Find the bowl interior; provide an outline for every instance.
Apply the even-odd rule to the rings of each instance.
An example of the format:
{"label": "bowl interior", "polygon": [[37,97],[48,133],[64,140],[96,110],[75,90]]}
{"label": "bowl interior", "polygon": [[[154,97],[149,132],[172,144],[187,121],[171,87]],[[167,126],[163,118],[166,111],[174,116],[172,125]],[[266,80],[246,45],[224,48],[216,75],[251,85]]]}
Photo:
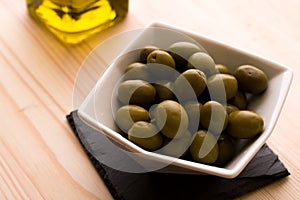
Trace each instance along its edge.
{"label": "bowl interior", "polygon": [[[169,168],[165,168],[163,172],[188,173],[202,173],[211,174],[228,178],[232,178],[238,175],[258,151],[270,135],[277,120],[287,94],[292,77],[292,72],[286,67],[261,57],[195,33],[175,27],[159,23],[153,23],[148,27],[140,31],[137,35],[136,39],[130,43],[120,56],[110,65],[78,110],[79,115],[86,123],[102,132],[115,141],[121,146],[124,147],[130,151],[144,153],[150,158],[154,156],[143,150],[126,139],[119,134],[119,129],[115,126],[113,114],[117,104],[115,96],[115,90],[128,64],[138,60],[140,49],[148,45],[154,45],[162,48],[166,48],[173,43],[179,41],[186,41],[195,43],[204,47],[212,57],[216,63],[224,64],[233,72],[236,67],[243,64],[249,64],[257,66],[265,72],[269,79],[269,85],[267,90],[262,95],[250,97],[249,109],[254,110],[262,116],[265,122],[264,130],[262,134],[254,140],[241,140],[239,144],[237,154],[232,161],[223,167],[215,167],[188,161],[180,159],[174,160]],[[154,155],[156,161],[163,161],[168,156]],[[94,56],[98,54],[91,54]]]}

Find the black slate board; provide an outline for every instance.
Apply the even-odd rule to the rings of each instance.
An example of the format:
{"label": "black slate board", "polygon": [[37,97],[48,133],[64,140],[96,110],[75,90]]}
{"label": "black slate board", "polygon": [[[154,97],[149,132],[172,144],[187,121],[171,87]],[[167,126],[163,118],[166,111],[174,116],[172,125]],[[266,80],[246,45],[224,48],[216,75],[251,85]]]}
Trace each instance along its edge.
{"label": "black slate board", "polygon": [[103,135],[88,126],[78,118],[77,111],[73,111],[66,117],[72,129],[85,150],[98,173],[104,181],[115,200],[151,200],[170,199],[174,200],[185,199],[191,200],[196,199],[212,199],[217,200],[228,199],[232,199],[272,183],[282,178],[291,175],[271,149],[270,149],[266,143],[251,161],[239,176],[233,179],[228,179],[207,175],[190,175],[168,174],[151,172],[145,173],[131,173],[119,171],[102,164],[101,159],[106,159],[109,157],[113,162],[116,155],[114,152],[105,152],[105,140],[101,140],[97,139],[97,151],[91,150],[91,145],[96,145],[92,137]]}

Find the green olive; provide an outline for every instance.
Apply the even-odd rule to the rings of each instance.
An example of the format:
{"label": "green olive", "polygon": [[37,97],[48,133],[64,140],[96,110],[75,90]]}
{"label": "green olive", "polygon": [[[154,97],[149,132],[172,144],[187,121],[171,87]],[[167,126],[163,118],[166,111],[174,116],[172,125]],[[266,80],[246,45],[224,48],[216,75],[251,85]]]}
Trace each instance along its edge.
{"label": "green olive", "polygon": [[226,106],[226,110],[228,115],[233,112],[236,111],[237,111],[240,109],[236,106],[228,103]]}
{"label": "green olive", "polygon": [[214,163],[217,165],[223,165],[227,163],[233,158],[235,151],[236,144],[235,143],[234,139],[230,136],[225,134],[221,134],[218,139],[218,142],[219,152],[217,161]]}
{"label": "green olive", "polygon": [[126,80],[119,85],[117,96],[120,101],[124,104],[131,104],[138,105],[143,107],[147,107],[153,104],[153,103],[155,99],[156,91],[154,87],[149,83],[145,81],[141,80]]}
{"label": "green olive", "polygon": [[243,91],[239,90],[238,90],[235,96],[228,101],[228,103],[232,104],[239,108],[241,110],[242,110],[246,109],[248,104],[247,100],[246,95]]}
{"label": "green olive", "polygon": [[201,125],[200,120],[200,112],[202,108],[203,105],[200,102],[196,101],[189,101],[184,105],[184,109],[186,110],[188,116],[189,122],[189,129],[194,132],[198,130],[199,129]]}
{"label": "green olive", "polygon": [[151,118],[156,125],[157,125],[160,130],[162,134],[169,138],[177,138],[182,137],[187,130],[188,128],[188,123],[189,123],[187,114],[184,108],[178,102],[171,100],[165,100],[157,105],[152,111],[150,111]]}
{"label": "green olive", "polygon": [[138,79],[147,81],[149,78],[149,74],[147,65],[143,63],[139,62],[135,62],[133,63],[132,63],[126,67],[124,76],[124,80],[133,80]]}
{"label": "green olive", "polygon": [[116,123],[120,129],[126,133],[127,133],[134,123],[138,121],[145,121],[150,122],[150,117],[149,112],[145,109],[139,106],[135,105],[127,105],[120,107],[116,112],[115,119]]}
{"label": "green olive", "polygon": [[186,99],[191,99],[189,98],[197,97],[203,92],[206,87],[206,75],[201,71],[197,69],[190,69],[185,71],[181,74],[178,77],[175,81],[174,85],[174,89],[176,93],[176,95],[180,95],[182,97]]}
{"label": "green olive", "polygon": [[141,49],[140,54],[140,59],[142,63],[147,63],[147,58],[150,53],[155,50],[158,50],[159,48],[155,46],[151,45],[148,45]]}
{"label": "green olive", "polygon": [[168,66],[174,68],[176,67],[175,62],[172,56],[167,52],[163,50],[154,50],[148,55],[147,59],[147,63],[156,63]]}
{"label": "green olive", "polygon": [[228,67],[223,64],[216,64],[216,66],[215,66],[217,70],[218,73],[229,74],[230,74],[230,72],[228,68],[226,68]]}
{"label": "green olive", "polygon": [[216,138],[209,132],[205,130],[199,130],[194,136],[194,137],[193,141],[190,147],[190,152],[193,159],[198,162],[207,164],[211,164],[215,162],[217,160],[219,152],[218,144]]}
{"label": "green olive", "polygon": [[215,68],[215,63],[212,57],[206,53],[202,52],[196,52],[198,53],[194,53],[188,60],[188,68],[195,68],[200,70],[204,72],[208,78],[211,75],[216,73],[217,71],[216,66]]}
{"label": "green olive", "polygon": [[162,145],[163,141],[163,137],[162,136],[157,129],[156,126],[148,122],[142,121],[137,121],[139,122],[135,122],[128,132],[128,139],[139,146],[146,150],[153,151],[159,149]]}
{"label": "green olive", "polygon": [[176,42],[170,45],[167,49],[167,50],[175,60],[177,70],[182,72],[183,71],[187,69],[187,62],[190,56],[197,52],[204,52],[206,51],[202,46],[194,44],[195,43],[180,41],[182,42]]}
{"label": "green olive", "polygon": [[238,90],[238,83],[235,77],[231,75],[227,74],[215,74],[208,78],[207,82],[207,86],[212,99],[215,100],[222,101],[228,100],[234,97],[236,94]]}
{"label": "green olive", "polygon": [[182,158],[188,152],[192,159],[197,162],[219,166],[223,166],[229,163],[235,155],[236,143],[239,139],[256,138],[264,129],[264,119],[257,113],[247,109],[249,99],[247,95],[263,93],[268,87],[268,78],[265,72],[253,65],[239,65],[232,74],[227,66],[223,64],[216,64],[214,60],[202,46],[189,42],[175,42],[165,50],[155,46],[146,46],[140,50],[139,58],[126,67],[122,81],[117,89],[117,97],[121,106],[117,110],[114,116],[116,125],[126,134],[129,140],[147,151],[156,151],[165,155]]}
{"label": "green olive", "polygon": [[226,128],[228,121],[228,117],[227,112],[224,106],[218,102],[216,101],[207,101],[202,107],[200,113],[200,120],[201,124],[204,128],[209,130],[211,132],[216,133],[220,133]]}
{"label": "green olive", "polygon": [[239,110],[241,111],[236,111],[231,113],[228,118],[228,123],[227,130],[228,134],[236,138],[246,139],[255,137],[257,135],[262,132],[264,125],[264,121],[262,117],[253,111],[245,110]]}
{"label": "green olive", "polygon": [[240,89],[253,94],[258,94],[264,92],[268,86],[268,78],[266,74],[260,69],[254,66],[250,65],[241,65],[243,66],[239,66],[234,72],[234,75],[238,81]]}
{"label": "green olive", "polygon": [[162,81],[158,81],[154,84],[152,85],[155,87],[156,91],[156,101],[157,103],[161,102],[165,100],[174,100],[175,98],[173,91],[173,82],[172,82],[165,80],[160,80]]}

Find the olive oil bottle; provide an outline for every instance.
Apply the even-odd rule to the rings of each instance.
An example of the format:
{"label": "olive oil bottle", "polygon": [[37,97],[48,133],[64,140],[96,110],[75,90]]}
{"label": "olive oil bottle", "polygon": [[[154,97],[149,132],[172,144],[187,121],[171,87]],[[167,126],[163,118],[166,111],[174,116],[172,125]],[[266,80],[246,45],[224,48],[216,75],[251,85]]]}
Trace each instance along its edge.
{"label": "olive oil bottle", "polygon": [[78,43],[90,36],[116,24],[116,23],[125,18],[128,12],[128,0],[27,0],[27,5],[29,13],[33,18],[43,24],[61,40],[67,43]]}

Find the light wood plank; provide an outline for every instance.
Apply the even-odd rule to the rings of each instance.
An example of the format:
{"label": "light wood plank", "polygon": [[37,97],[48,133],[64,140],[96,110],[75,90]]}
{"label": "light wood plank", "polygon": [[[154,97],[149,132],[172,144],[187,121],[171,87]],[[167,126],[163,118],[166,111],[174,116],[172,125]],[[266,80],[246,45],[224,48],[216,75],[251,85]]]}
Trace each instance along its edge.
{"label": "light wood plank", "polygon": [[[106,187],[95,171],[66,122],[65,115],[78,106],[110,63],[113,58],[104,52],[97,52],[97,57],[88,60],[88,64],[82,65],[90,52],[113,37],[123,32],[145,27],[153,21],[162,21],[189,29],[269,58],[291,67],[294,72],[294,78],[292,86],[278,122],[268,143],[291,173],[291,176],[261,189],[245,195],[238,199],[298,199],[300,195],[298,187],[300,183],[300,158],[298,154],[300,139],[298,132],[299,128],[300,107],[298,105],[300,98],[299,88],[300,82],[300,51],[299,47],[300,35],[300,3],[296,0],[288,0],[284,2],[278,0],[254,1],[190,0],[186,1],[176,0],[154,0],[150,1],[140,0],[130,0],[129,14],[126,19],[116,26],[102,32],[77,45],[68,45],[62,43],[28,16],[25,2],[21,0],[16,1],[2,0],[0,4],[0,22],[3,26],[0,31],[0,109],[5,115],[0,115],[0,199],[112,199]],[[116,56],[121,48],[115,50]]]}
{"label": "light wood plank", "polygon": [[[46,166],[54,165],[52,169],[57,170],[62,172],[65,171],[66,175],[70,176],[71,180],[82,184],[92,181],[92,183],[88,189],[93,191],[97,194],[99,190],[98,186],[102,184],[97,177],[96,173],[91,165],[88,161],[78,142],[71,132],[65,120],[63,120],[64,116],[60,116],[60,121],[55,115],[50,112],[48,106],[44,105],[42,100],[38,99],[38,96],[34,95],[31,90],[26,89],[26,84],[12,71],[6,71],[5,76],[1,77],[1,81],[0,83],[13,81],[17,83],[14,88],[3,88],[1,95],[5,96],[0,100],[8,106],[10,101],[12,101],[10,106],[14,109],[11,116],[6,112],[1,121],[6,129],[11,133],[10,137],[4,137],[4,143],[8,144],[12,142],[12,151],[18,156],[25,158],[24,161],[36,160],[36,162],[45,161],[42,163],[31,163],[34,165],[38,165],[42,168]],[[94,174],[90,173],[90,178],[87,178],[86,174],[77,172],[89,167],[89,171],[94,171]],[[28,157],[27,153],[33,156],[32,152],[36,152],[33,148],[37,148],[44,151],[39,152],[38,157]],[[19,122],[19,121],[30,127],[21,128]],[[31,174],[36,172],[34,168],[30,168],[28,173]],[[41,177],[40,181],[49,179],[51,177]],[[51,171],[49,172],[41,172],[46,174],[51,176]],[[56,130],[52,134],[48,134],[50,130]],[[34,140],[34,144],[30,144],[30,139]],[[52,157],[48,160],[42,157]],[[25,167],[30,164],[28,163],[24,162]],[[53,177],[52,181],[60,177]],[[14,122],[19,125],[16,127],[14,126]],[[4,99],[9,97],[11,98],[6,101]],[[52,185],[56,185],[55,180]],[[10,119],[15,119],[15,121],[11,121]],[[18,116],[22,116],[21,120]],[[1,131],[3,134],[5,129]],[[24,136],[18,135],[22,133]],[[5,73],[0,73],[2,75]]]}

